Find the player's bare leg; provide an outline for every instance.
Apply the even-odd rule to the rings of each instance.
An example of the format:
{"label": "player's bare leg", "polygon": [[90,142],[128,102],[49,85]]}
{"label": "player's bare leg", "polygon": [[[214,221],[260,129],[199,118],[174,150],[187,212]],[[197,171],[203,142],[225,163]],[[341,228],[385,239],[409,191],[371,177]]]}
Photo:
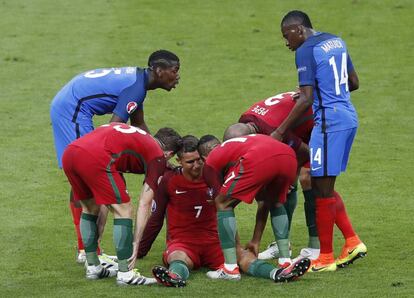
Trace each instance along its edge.
{"label": "player's bare leg", "polygon": [[232,198],[227,198],[223,195],[219,195],[215,198],[215,203],[217,210],[218,224],[218,228],[220,243],[224,257],[225,263],[217,271],[209,271],[207,274],[208,277],[214,279],[221,279],[240,280],[241,277],[237,263],[236,246],[236,240],[235,240],[237,231],[236,220],[234,212],[234,208],[241,202],[239,200]]}
{"label": "player's bare leg", "polygon": [[129,264],[128,259],[132,256],[133,250],[133,222],[132,218],[133,208],[131,202],[126,202],[128,203],[114,204],[110,205],[110,209],[114,215],[114,224],[113,237],[118,260],[118,272],[116,281],[118,285],[128,285],[132,286],[143,285],[147,285],[156,283],[155,279],[142,276],[136,269],[129,270],[128,266]]}
{"label": "player's bare leg", "polygon": [[189,276],[189,270],[193,269],[194,265],[192,261],[184,251],[177,250],[168,255],[167,262],[169,266],[168,269],[162,266],[154,266],[152,270],[154,276],[158,282],[168,287],[182,287],[186,286],[186,281]]}

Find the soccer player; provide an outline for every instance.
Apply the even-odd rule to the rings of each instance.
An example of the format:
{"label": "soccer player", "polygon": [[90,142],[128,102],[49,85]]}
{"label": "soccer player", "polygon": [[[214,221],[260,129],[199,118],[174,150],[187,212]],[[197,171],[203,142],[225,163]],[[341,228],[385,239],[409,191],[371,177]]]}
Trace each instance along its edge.
{"label": "soccer player", "polygon": [[[253,104],[250,108],[240,116],[239,123],[232,126],[227,130],[229,137],[236,137],[248,134],[257,133],[269,135],[278,127],[289,114],[294,106],[299,95],[299,93],[292,91],[278,94]],[[315,200],[311,189],[309,172],[305,169],[303,169],[299,178],[302,188],[305,200],[305,212],[309,238],[308,247],[301,250],[300,256],[315,259],[319,256],[319,240],[317,235],[315,219]],[[283,141],[294,149],[297,155],[299,167],[305,164],[308,165],[309,157],[308,144],[313,126],[313,113],[310,106],[305,113],[295,125],[288,137]],[[290,229],[294,210],[297,204],[297,183],[295,182],[286,200],[285,207],[289,221],[289,232]],[[265,251],[259,254],[259,259],[268,259],[280,257],[279,249],[276,242],[272,242]]]}
{"label": "soccer player", "polygon": [[[264,135],[249,135],[242,137],[229,139],[220,145],[217,139],[204,140],[204,145],[200,144],[200,152],[203,157],[207,156],[206,163],[203,170],[204,177],[208,185],[213,189],[215,196],[215,203],[217,210],[219,238],[225,261],[218,270],[207,272],[208,277],[215,279],[228,279],[239,280],[241,276],[237,263],[236,246],[236,236],[237,230],[234,209],[241,201],[251,204],[255,197],[260,197],[260,201],[264,201],[264,206],[270,209],[272,226],[274,234],[279,246],[288,251],[289,240],[282,237],[287,234],[288,224],[287,216],[283,206],[289,187],[295,181],[297,165],[296,156],[293,150],[288,146]],[[256,222],[253,238],[247,246],[256,256],[268,213],[257,211]],[[288,256],[284,258],[279,258],[279,264],[297,277],[305,273],[311,260],[305,258],[293,264]]]}
{"label": "soccer player", "polygon": [[[337,267],[343,267],[366,255],[367,248],[354,231],[346,211],[341,196],[334,189],[336,177],[346,169],[350,151],[356,132],[358,124],[356,111],[350,100],[350,92],[359,88],[359,81],[344,41],[335,35],[314,31],[310,20],[307,14],[301,11],[291,11],[281,20],[281,32],[286,41],[286,46],[296,52],[295,57],[299,80],[300,96],[290,114],[284,121],[272,134],[277,139],[283,139],[296,122],[312,104],[315,123],[309,144],[312,182],[312,188],[316,197],[316,217],[318,233],[320,241],[320,255],[318,259],[312,262],[310,272],[334,271]],[[333,231],[334,223],[338,226],[345,239],[345,244],[339,257],[335,260],[333,250]]]}
{"label": "soccer player", "polygon": [[[169,91],[176,86],[179,80],[179,59],[174,53],[164,50],[160,50],[151,54],[148,60],[148,67],[143,69],[136,67],[127,67],[96,69],[79,74],[64,86],[53,99],[50,111],[56,152],[59,167],[62,168],[62,156],[65,149],[72,141],[93,130],[93,116],[112,113],[111,122],[127,122],[129,118],[132,125],[150,132],[144,120],[143,103],[148,90],[152,90],[160,88]],[[73,201],[71,195],[70,206],[78,238],[78,262],[84,263],[85,258],[79,226],[81,207]]]}
{"label": "soccer player", "polygon": [[[173,129],[165,128],[159,130],[153,138],[150,134],[138,128],[121,123],[111,123],[100,127],[92,132],[72,142],[65,151],[62,158],[63,169],[72,187],[75,201],[79,201],[82,206],[82,214],[80,224],[81,234],[86,253],[86,279],[98,279],[117,275],[116,283],[120,285],[144,285],[157,282],[153,279],[144,278],[134,268],[139,241],[146,224],[154,195],[158,185],[158,181],[163,174],[166,166],[166,159],[170,158],[178,149],[180,145],[181,138]],[[106,268],[102,266],[96,252],[98,243],[97,221],[100,205],[106,205],[114,215],[114,242],[116,249],[118,261],[118,271],[114,268]],[[133,208],[121,173],[146,174],[140,197],[137,211],[135,231],[133,236],[132,229],[133,224],[132,216]]]}
{"label": "soccer player", "polygon": [[212,192],[207,186],[202,176],[203,162],[197,150],[198,139],[193,136],[185,136],[182,140],[182,147],[177,153],[177,160],[180,166],[176,169],[167,172],[162,179],[155,196],[153,212],[149,220],[141,241],[139,245],[139,257],[146,255],[162,227],[164,218],[167,217],[167,245],[163,257],[164,263],[169,267],[156,266],[152,269],[156,279],[165,286],[182,287],[186,285],[190,270],[205,267],[216,269],[224,262],[217,231],[216,209],[213,201]]}

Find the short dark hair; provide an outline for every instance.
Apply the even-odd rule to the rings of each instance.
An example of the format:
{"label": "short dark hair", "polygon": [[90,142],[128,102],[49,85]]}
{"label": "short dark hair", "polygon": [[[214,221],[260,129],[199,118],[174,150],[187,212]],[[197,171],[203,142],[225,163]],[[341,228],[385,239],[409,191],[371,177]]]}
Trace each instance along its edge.
{"label": "short dark hair", "polygon": [[198,147],[198,145],[199,139],[192,135],[187,135],[183,137],[182,138],[182,145],[180,149],[178,150],[177,155],[180,159],[184,153],[192,152],[197,151]]}
{"label": "short dark hair", "polygon": [[168,68],[173,67],[180,63],[178,56],[171,52],[166,50],[157,50],[150,55],[148,59],[148,66],[151,68],[159,67],[164,68]]}
{"label": "short dark hair", "polygon": [[298,10],[293,10],[289,12],[282,18],[281,25],[282,27],[285,23],[289,23],[291,22],[297,24],[302,25],[308,28],[313,28],[309,17],[306,13]]}
{"label": "short dark hair", "polygon": [[163,151],[171,151],[175,154],[181,148],[182,144],[182,139],[180,135],[173,129],[168,127],[164,127],[164,128],[159,129],[155,135],[154,136],[160,143]]}
{"label": "short dark hair", "polygon": [[200,155],[203,156],[207,156],[213,148],[219,144],[220,144],[220,140],[216,137],[213,135],[209,135],[209,134],[201,137],[198,143],[198,150]]}

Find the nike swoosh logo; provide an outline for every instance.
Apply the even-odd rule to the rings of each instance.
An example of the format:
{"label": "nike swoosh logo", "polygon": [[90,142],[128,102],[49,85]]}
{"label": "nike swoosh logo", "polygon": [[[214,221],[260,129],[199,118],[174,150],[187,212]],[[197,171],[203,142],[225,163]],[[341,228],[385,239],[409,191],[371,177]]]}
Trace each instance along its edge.
{"label": "nike swoosh logo", "polygon": [[313,272],[317,272],[322,270],[326,268],[327,267],[318,267],[320,268],[311,267],[311,271]]}
{"label": "nike swoosh logo", "polygon": [[356,248],[355,248],[351,250],[348,250],[348,254],[350,255],[354,252]]}
{"label": "nike swoosh logo", "polygon": [[182,194],[188,192],[186,191],[180,191],[176,190],[175,193],[178,194]]}
{"label": "nike swoosh logo", "polygon": [[234,171],[232,171],[229,177],[224,181],[223,185],[224,187],[226,183],[235,177]]}
{"label": "nike swoosh logo", "polygon": [[310,168],[313,170],[311,171],[315,171],[323,167],[321,165],[320,167],[312,168],[314,167]]}

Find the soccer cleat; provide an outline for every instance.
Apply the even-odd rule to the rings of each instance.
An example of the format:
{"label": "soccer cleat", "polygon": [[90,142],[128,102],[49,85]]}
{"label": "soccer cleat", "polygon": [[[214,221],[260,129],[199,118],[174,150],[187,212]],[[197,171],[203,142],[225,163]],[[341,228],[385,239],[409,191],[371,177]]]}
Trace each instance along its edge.
{"label": "soccer cleat", "polygon": [[364,243],[360,242],[359,244],[353,247],[348,247],[344,246],[342,250],[341,255],[335,260],[336,264],[337,267],[342,268],[343,268],[353,263],[357,259],[365,257],[367,253],[367,248]]}
{"label": "soccer cleat", "polygon": [[76,263],[81,264],[85,264],[86,260],[86,252],[83,250],[77,250],[76,253]]}
{"label": "soccer cleat", "polygon": [[157,282],[165,286],[170,287],[182,287],[186,286],[186,281],[184,280],[178,275],[170,271],[166,268],[162,266],[154,266],[152,270],[152,272]]}
{"label": "soccer cleat", "polygon": [[311,263],[310,267],[308,271],[311,272],[324,272],[335,271],[336,269],[336,264],[335,262],[331,263],[322,262],[318,259],[314,260],[312,260]]}
{"label": "soccer cleat", "polygon": [[241,278],[240,272],[238,267],[231,271],[227,270],[224,266],[224,264],[223,264],[215,271],[209,271],[206,273],[207,277],[211,278],[212,279],[216,279],[235,280],[240,280]]}
{"label": "soccer cleat", "polygon": [[117,269],[111,268],[106,268],[101,265],[96,265],[98,266],[92,265],[87,265],[86,268],[86,278],[91,280],[95,280],[115,276],[117,273]]}
{"label": "soccer cleat", "polygon": [[293,281],[297,279],[306,273],[310,267],[311,261],[309,258],[303,258],[293,263],[292,263],[288,266],[284,268],[283,267],[277,270],[272,278],[275,282],[288,282]]}
{"label": "soccer cleat", "polygon": [[[266,250],[258,254],[258,259],[263,260],[267,260],[279,258],[279,249],[276,241],[274,242],[273,242],[268,245]],[[292,252],[289,244],[289,253],[291,257]]]}
{"label": "soccer cleat", "polygon": [[98,257],[102,266],[107,269],[113,269],[118,270],[118,263],[114,261],[114,259],[109,256],[105,254],[101,254],[103,255],[99,255]]}
{"label": "soccer cleat", "polygon": [[116,281],[117,285],[128,286],[151,285],[157,283],[157,280],[154,278],[150,278],[142,276],[137,269],[134,269],[127,272],[118,272]]}
{"label": "soccer cleat", "polygon": [[315,260],[319,257],[320,251],[320,249],[310,248],[305,248],[301,249],[300,253],[297,257],[292,260],[292,262],[295,262],[299,260],[299,259],[308,258],[311,260]]}

